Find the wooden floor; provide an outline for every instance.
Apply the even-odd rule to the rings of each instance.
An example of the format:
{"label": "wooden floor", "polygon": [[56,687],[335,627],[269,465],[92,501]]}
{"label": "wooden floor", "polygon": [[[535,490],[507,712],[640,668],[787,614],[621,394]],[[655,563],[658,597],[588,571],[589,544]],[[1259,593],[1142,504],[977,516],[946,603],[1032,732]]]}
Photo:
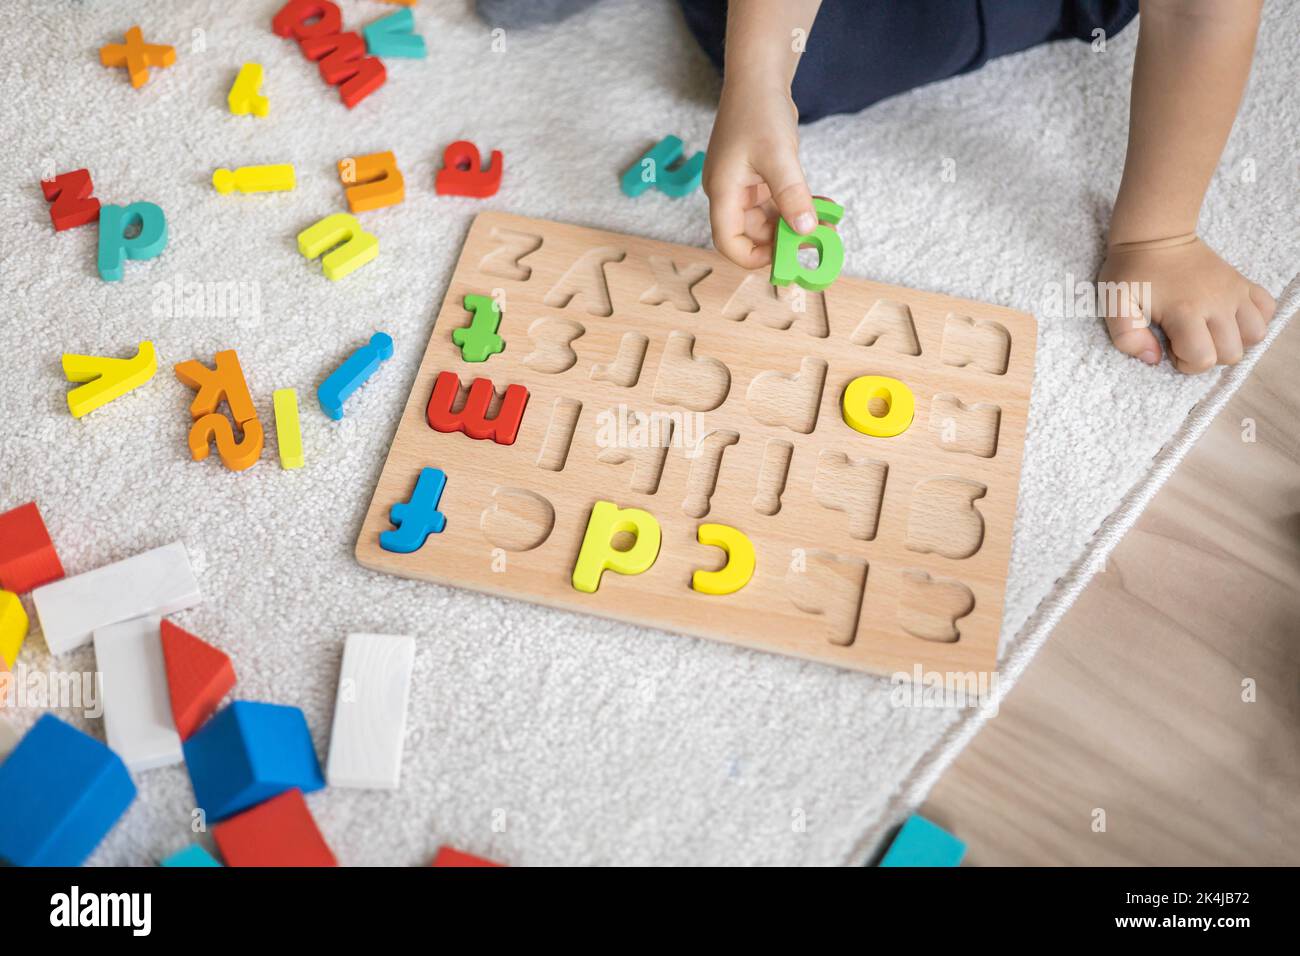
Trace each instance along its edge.
{"label": "wooden floor", "polygon": [[[1035,658],[994,719],[981,731],[935,787],[921,812],[967,841],[969,865],[1300,865],[1300,323],[1290,325],[1156,497]],[[1253,419],[1255,442],[1242,440]]]}

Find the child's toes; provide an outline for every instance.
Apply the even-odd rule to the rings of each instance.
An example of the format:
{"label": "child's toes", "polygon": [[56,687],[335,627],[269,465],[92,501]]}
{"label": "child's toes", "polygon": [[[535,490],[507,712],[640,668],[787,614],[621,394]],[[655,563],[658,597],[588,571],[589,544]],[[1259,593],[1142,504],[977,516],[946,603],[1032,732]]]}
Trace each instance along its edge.
{"label": "child's toes", "polygon": [[1189,309],[1177,310],[1161,324],[1169,339],[1171,356],[1176,369],[1186,374],[1198,374],[1213,368],[1216,358],[1216,346],[1209,327],[1205,319]]}
{"label": "child's toes", "polygon": [[1251,283],[1249,293],[1249,298],[1261,315],[1265,323],[1270,322],[1275,314],[1276,303],[1270,293],[1261,286]]}
{"label": "child's toes", "polygon": [[1236,314],[1236,321],[1243,347],[1251,347],[1265,338],[1267,329],[1267,321],[1251,300],[1242,303],[1238,308]]}

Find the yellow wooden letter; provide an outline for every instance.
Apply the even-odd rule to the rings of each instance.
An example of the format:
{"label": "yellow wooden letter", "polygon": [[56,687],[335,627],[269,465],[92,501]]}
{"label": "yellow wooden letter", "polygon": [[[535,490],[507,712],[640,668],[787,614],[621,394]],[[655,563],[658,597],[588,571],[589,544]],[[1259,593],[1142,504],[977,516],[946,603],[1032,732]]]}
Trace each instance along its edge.
{"label": "yellow wooden letter", "polygon": [[153,344],[147,340],[140,343],[136,355],[128,359],[108,358],[88,355],[66,354],[62,355],[62,366],[66,379],[71,382],[85,383],[67,393],[67,401],[71,414],[78,418],[142,385],[154,376],[157,368],[156,354]]}
{"label": "yellow wooden letter", "polygon": [[237,191],[243,194],[294,190],[296,184],[294,167],[290,164],[273,164],[268,165],[240,167],[232,171],[224,168],[215,170],[212,178],[213,186],[219,193],[228,194]]}
{"label": "yellow wooden letter", "polygon": [[12,669],[21,647],[28,632],[29,624],[28,616],[17,595],[11,591],[0,590],[0,654],[4,667]]}
{"label": "yellow wooden letter", "polygon": [[728,557],[727,563],[717,571],[696,570],[693,574],[692,589],[706,594],[719,595],[731,594],[745,587],[752,577],[755,565],[755,552],[752,544],[746,535],[732,527],[720,524],[703,524],[698,527],[697,538],[700,544],[720,548]]}
{"label": "yellow wooden letter", "polygon": [[[909,387],[899,380],[882,376],[861,376],[850,382],[843,395],[842,408],[844,421],[856,431],[874,437],[894,437],[908,429],[914,417],[914,397]],[[872,400],[884,409],[877,415],[871,407]]]}
{"label": "yellow wooden letter", "polygon": [[269,100],[259,92],[263,77],[263,67],[254,61],[243,64],[228,95],[228,105],[231,112],[236,115],[254,115],[265,118],[269,112]]}
{"label": "yellow wooden letter", "polygon": [[321,220],[299,233],[298,242],[300,253],[305,257],[315,259],[327,250],[332,249],[321,261],[325,276],[335,282],[377,257],[379,249],[377,237],[364,231],[355,217],[345,213],[335,213]]}
{"label": "yellow wooden letter", "polygon": [[[646,511],[634,508],[621,509],[611,502],[598,500],[593,507],[585,535],[572,575],[572,582],[575,589],[592,594],[598,589],[603,571],[607,569],[623,575],[638,575],[649,569],[657,559],[661,541],[660,527],[656,519]],[[635,536],[633,544],[626,551],[613,548],[613,535],[624,531]]]}
{"label": "yellow wooden letter", "polygon": [[301,437],[297,397],[295,389],[278,389],[273,392],[273,403],[276,425],[277,441],[280,460],[283,469],[295,469],[303,467],[304,457]]}

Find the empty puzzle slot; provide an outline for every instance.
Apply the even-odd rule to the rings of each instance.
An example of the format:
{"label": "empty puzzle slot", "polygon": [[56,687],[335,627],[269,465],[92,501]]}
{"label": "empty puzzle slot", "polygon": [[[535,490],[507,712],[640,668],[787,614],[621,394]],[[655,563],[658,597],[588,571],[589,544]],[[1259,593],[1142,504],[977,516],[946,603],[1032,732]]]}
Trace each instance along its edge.
{"label": "empty puzzle slot", "polygon": [[491,546],[515,552],[524,552],[538,548],[549,536],[555,524],[555,511],[548,499],[527,489],[499,486],[492,491],[492,500],[480,515],[480,527]]}
{"label": "empty puzzle slot", "polygon": [[754,320],[767,327],[778,330],[786,330],[797,327],[807,334],[819,338],[828,338],[829,330],[823,293],[808,291],[796,285],[779,287],[772,284],[766,273],[749,273],[723,307],[722,316],[733,321]]}
{"label": "empty puzzle slot", "polygon": [[883,299],[875,302],[850,337],[851,344],[886,349],[905,355],[916,356],[922,353],[910,307],[902,303]]}
{"label": "empty puzzle slot", "polygon": [[1003,375],[1008,367],[1011,344],[1010,333],[999,323],[989,320],[974,320],[968,317],[951,315],[946,316],[941,351],[941,359],[943,363],[956,367],[973,367],[990,374]]}
{"label": "empty puzzle slot", "polygon": [[714,430],[704,435],[694,447],[684,449],[690,463],[687,485],[687,494],[681,507],[688,516],[698,518],[706,516],[710,509],[710,500],[715,491],[725,450],[739,441],[739,433],[728,430]]}
{"label": "empty puzzle slot", "polygon": [[820,358],[803,357],[798,373],[790,374],[774,371],[761,372],[752,380],[746,395],[747,406],[752,418],[764,424],[785,427],[802,434],[811,433],[816,425],[828,364]]}
{"label": "empty puzzle slot", "polygon": [[919,570],[904,570],[901,574],[902,584],[897,613],[899,626],[908,634],[921,639],[944,643],[957,642],[961,636],[957,621],[969,614],[974,608],[974,596],[968,587],[956,579],[932,576],[927,572]]}
{"label": "empty puzzle slot", "polygon": [[484,274],[510,280],[525,281],[531,277],[532,267],[522,264],[521,260],[538,250],[544,241],[540,235],[525,233],[493,226],[489,234],[489,241],[496,244],[496,247],[483,256],[479,263],[478,270]]}
{"label": "empty puzzle slot", "polygon": [[987,493],[987,486],[977,481],[954,477],[936,477],[919,481],[913,489],[908,520],[906,548],[921,553],[936,553],[948,558],[965,559],[979,550],[985,531],[983,516],[974,504]]}
{"label": "empty puzzle slot", "polygon": [[657,492],[675,429],[675,423],[671,418],[649,415],[620,406],[616,409],[609,409],[598,416],[597,443],[602,449],[597,456],[597,461],[611,465],[632,464],[629,489],[636,493],[652,495]]}
{"label": "empty puzzle slot", "polygon": [[540,468],[560,472],[565,466],[582,407],[582,403],[574,399],[560,397],[555,400],[536,464]]}
{"label": "empty puzzle slot", "polygon": [[655,401],[664,404],[681,406],[691,411],[704,412],[718,408],[726,398],[730,387],[731,375],[726,365],[714,358],[694,355],[695,335],[686,332],[673,331],[668,338],[659,367],[653,395]]}
{"label": "empty puzzle slot", "polygon": [[606,317],[613,315],[613,308],[605,268],[607,264],[621,262],[625,257],[625,252],[612,246],[591,248],[581,255],[544,298],[544,305],[554,308],[564,308],[577,301],[589,314]]}
{"label": "empty puzzle slot", "polygon": [[996,454],[1000,421],[1000,407],[990,403],[975,403],[968,406],[953,394],[938,394],[933,399],[930,416],[930,427],[940,447],[946,451],[969,454],[983,458],[991,458]]}
{"label": "empty puzzle slot", "polygon": [[590,374],[590,380],[600,382],[608,382],[621,387],[632,388],[638,381],[648,347],[648,338],[641,333],[628,331],[622,336],[614,362],[593,364]]}
{"label": "empty puzzle slot", "polygon": [[820,630],[825,641],[840,646],[848,646],[854,642],[868,571],[867,561],[857,558],[843,557],[818,549],[798,549],[793,555],[784,579],[784,590],[791,603],[802,612],[821,618]]}
{"label": "empty puzzle slot", "polygon": [[848,518],[848,533],[858,540],[871,540],[875,538],[889,466],[883,462],[852,458],[840,452],[824,451],[820,454],[813,486],[813,494],[818,503],[827,509],[844,512]]}
{"label": "empty puzzle slot", "polygon": [[769,439],[765,446],[759,473],[753,507],[758,513],[770,516],[779,513],[781,506],[781,498],[786,486],[793,449],[792,443],[779,439]]}
{"label": "empty puzzle slot", "polygon": [[548,316],[537,319],[529,325],[527,333],[533,344],[533,350],[521,360],[526,367],[544,374],[560,374],[577,364],[577,354],[571,344],[587,331],[582,324],[568,319]]}
{"label": "empty puzzle slot", "polygon": [[655,306],[669,303],[679,311],[694,313],[700,312],[700,306],[692,291],[694,286],[712,273],[711,267],[696,263],[690,263],[679,269],[672,259],[651,255],[648,259],[654,278],[653,285],[640,296],[640,303]]}

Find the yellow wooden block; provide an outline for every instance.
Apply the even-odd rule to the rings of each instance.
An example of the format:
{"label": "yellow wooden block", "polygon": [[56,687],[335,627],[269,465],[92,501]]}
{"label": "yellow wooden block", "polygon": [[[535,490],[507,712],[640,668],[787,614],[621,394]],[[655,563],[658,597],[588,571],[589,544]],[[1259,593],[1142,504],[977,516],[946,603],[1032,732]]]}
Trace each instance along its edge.
{"label": "yellow wooden block", "polygon": [[275,164],[269,165],[242,167],[232,170],[222,168],[214,171],[212,179],[214,188],[220,193],[227,194],[237,191],[241,193],[256,193],[294,190],[296,184],[294,167],[290,164]]}
{"label": "yellow wooden block", "polygon": [[269,112],[269,100],[258,93],[263,79],[263,67],[254,61],[243,64],[228,95],[228,105],[231,112],[236,115],[254,115],[265,118]]}
{"label": "yellow wooden block", "polygon": [[128,359],[109,358],[89,355],[67,354],[62,355],[62,366],[66,379],[71,382],[85,383],[67,393],[67,401],[71,414],[78,418],[142,385],[153,377],[157,368],[156,352],[152,343],[148,340],[140,342],[136,355]]}
{"label": "yellow wooden block", "polygon": [[[894,437],[907,430],[914,418],[915,404],[913,393],[907,385],[896,379],[883,376],[861,376],[850,382],[843,395],[842,408],[844,421],[856,431],[874,437]],[[873,411],[873,401],[877,405]]]}
{"label": "yellow wooden block", "polygon": [[335,213],[321,220],[299,233],[298,244],[300,253],[311,260],[327,251],[333,249],[321,259],[323,271],[328,280],[337,281],[377,257],[379,249],[377,237],[364,231],[355,217],[345,213]]}
{"label": "yellow wooden block", "polygon": [[701,524],[697,531],[697,539],[701,545],[719,547],[729,557],[725,566],[716,571],[695,570],[692,579],[692,588],[702,593],[717,595],[731,594],[745,587],[751,579],[755,568],[755,554],[753,546],[748,537],[734,527],[720,524]]}
{"label": "yellow wooden block", "polygon": [[[620,509],[610,501],[597,501],[593,507],[582,545],[573,570],[572,581],[574,589],[592,594],[598,589],[603,571],[607,569],[623,575],[636,575],[648,570],[654,563],[658,555],[661,541],[661,531],[658,521],[646,511],[634,508]],[[635,536],[632,545],[623,551],[615,548],[613,542],[614,535],[622,532]]]}
{"label": "yellow wooden block", "polygon": [[29,624],[28,616],[17,594],[0,589],[0,656],[7,668],[12,669],[28,632]]}
{"label": "yellow wooden block", "polygon": [[295,389],[278,389],[273,392],[273,400],[279,457],[283,469],[295,469],[303,467],[304,459],[300,428],[298,403]]}

